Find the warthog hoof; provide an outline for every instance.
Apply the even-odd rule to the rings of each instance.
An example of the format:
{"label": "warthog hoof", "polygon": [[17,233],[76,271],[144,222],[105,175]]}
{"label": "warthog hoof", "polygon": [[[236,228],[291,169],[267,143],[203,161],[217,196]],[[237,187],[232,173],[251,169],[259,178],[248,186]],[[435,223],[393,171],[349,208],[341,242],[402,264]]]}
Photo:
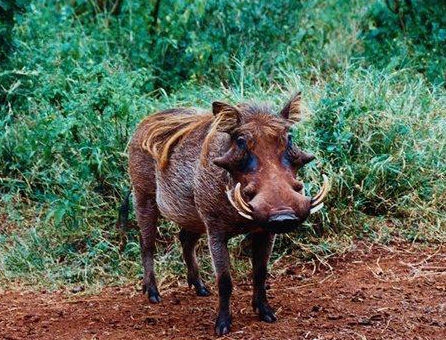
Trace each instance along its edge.
{"label": "warthog hoof", "polygon": [[145,285],[143,285],[143,293],[145,294],[147,293],[149,301],[152,303],[156,304],[161,302],[161,297],[159,293],[157,288],[153,286],[152,287],[148,287]]}
{"label": "warthog hoof", "polygon": [[159,294],[160,293],[149,293],[149,301],[152,303],[157,304],[155,303],[159,303],[161,302],[161,298]]}
{"label": "warthog hoof", "polygon": [[200,281],[199,282],[193,283],[194,287],[195,287],[196,295],[199,296],[205,297],[210,295],[210,292],[200,279]]}
{"label": "warthog hoof", "polygon": [[259,317],[261,321],[266,321],[264,322],[271,323],[277,321],[277,318],[275,314],[273,309],[267,304],[263,303],[259,303],[255,308],[255,312],[259,314]]}
{"label": "warthog hoof", "polygon": [[189,288],[192,288],[190,287],[194,286],[196,293],[197,296],[200,296],[205,297],[210,295],[211,293],[203,283],[201,280],[190,280],[188,279]]}
{"label": "warthog hoof", "polygon": [[199,296],[205,297],[210,295],[211,294],[209,290],[208,290],[204,285],[200,287],[196,287],[196,295]]}
{"label": "warthog hoof", "polygon": [[232,316],[224,314],[226,315],[219,315],[216,321],[215,326],[215,332],[217,336],[221,336],[229,333],[230,332],[231,322],[231,317]]}

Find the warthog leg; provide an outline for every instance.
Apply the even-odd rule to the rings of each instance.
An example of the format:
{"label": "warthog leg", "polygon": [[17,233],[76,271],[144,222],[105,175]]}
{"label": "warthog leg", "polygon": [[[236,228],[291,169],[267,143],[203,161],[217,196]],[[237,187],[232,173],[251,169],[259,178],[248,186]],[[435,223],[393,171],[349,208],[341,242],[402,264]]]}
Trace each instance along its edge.
{"label": "warthog leg", "polygon": [[253,278],[253,295],[252,306],[255,312],[258,313],[261,320],[270,323],[277,320],[273,309],[269,305],[267,300],[265,284],[267,275],[267,266],[274,243],[275,235],[268,232],[251,233],[252,243],[252,256]]}
{"label": "warthog leg", "polygon": [[215,333],[219,336],[229,333],[231,325],[230,298],[232,291],[232,281],[230,273],[230,260],[227,245],[228,239],[224,234],[216,233],[210,233],[208,227],[208,236],[209,248],[211,253],[216,275],[219,297],[218,314],[215,325]]}
{"label": "warthog leg", "polygon": [[183,251],[183,258],[186,264],[188,273],[187,274],[187,279],[189,287],[194,286],[198,296],[209,296],[210,292],[203,283],[203,282],[199,274],[199,270],[196,258],[195,251],[196,244],[199,239],[201,235],[198,233],[191,232],[186,230],[182,228],[179,235],[179,238],[181,242]]}
{"label": "warthog leg", "polygon": [[143,289],[143,293],[148,295],[149,301],[153,303],[159,303],[161,299],[156,283],[154,271],[154,264],[153,260],[155,249],[155,243],[157,232],[157,223],[159,215],[159,212],[156,204],[155,197],[139,194],[135,191],[136,215],[140,231],[140,241],[143,267],[144,267]]}

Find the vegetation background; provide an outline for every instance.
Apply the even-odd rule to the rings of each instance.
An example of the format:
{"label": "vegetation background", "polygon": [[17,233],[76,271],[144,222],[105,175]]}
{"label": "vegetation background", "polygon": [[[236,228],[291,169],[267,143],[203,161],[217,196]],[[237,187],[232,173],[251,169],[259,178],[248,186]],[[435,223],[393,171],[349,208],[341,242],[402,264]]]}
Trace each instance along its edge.
{"label": "vegetation background", "polygon": [[[431,0],[374,0],[370,1],[312,0],[251,1],[243,0],[95,0],[0,0],[0,282],[3,287],[32,286],[53,289],[67,285],[100,286],[106,284],[137,283],[142,271],[136,230],[130,230],[125,237],[116,227],[117,209],[128,188],[126,145],[137,123],[144,117],[159,110],[182,105],[208,108],[213,100],[225,100],[233,103],[246,100],[269,101],[278,108],[296,91],[302,90],[306,116],[294,131],[297,144],[317,155],[317,161],[299,174],[308,183],[318,183],[321,170],[332,179],[332,190],[325,208],[307,224],[305,231],[280,237],[276,243],[274,260],[284,256],[329,256],[350,246],[353,239],[362,238],[385,243],[397,238],[420,242],[446,242],[446,88],[446,2]],[[175,226],[165,222],[160,228],[159,252],[156,263],[161,283],[184,273]],[[247,261],[240,261],[241,237],[232,242],[234,261],[240,275],[244,275]],[[203,257],[205,276],[210,277],[212,273],[208,255]],[[199,252],[205,255],[207,251],[204,241]],[[317,190],[309,184],[307,192]]]}

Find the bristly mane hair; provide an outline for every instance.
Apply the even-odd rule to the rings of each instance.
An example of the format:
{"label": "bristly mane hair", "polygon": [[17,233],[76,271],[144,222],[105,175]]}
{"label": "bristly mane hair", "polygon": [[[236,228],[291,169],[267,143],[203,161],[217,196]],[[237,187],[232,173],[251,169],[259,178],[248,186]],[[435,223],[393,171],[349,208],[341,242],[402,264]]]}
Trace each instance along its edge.
{"label": "bristly mane hair", "polygon": [[[165,169],[169,163],[169,159],[172,148],[192,132],[198,129],[202,129],[207,132],[203,145],[203,149],[202,156],[208,153],[209,144],[212,138],[217,131],[224,131],[226,123],[224,111],[215,116],[211,114],[200,114],[196,111],[192,109],[178,108],[180,109],[167,110],[148,117],[143,120],[148,126],[141,147],[149,153],[155,160],[161,170]],[[264,105],[248,104],[243,103],[237,106],[240,110],[243,116],[242,121],[246,121],[242,129],[235,129],[241,131],[246,129],[251,130],[251,129],[260,130],[268,135],[276,135],[289,127],[287,121],[273,114],[269,107]],[[207,160],[201,158],[202,163]]]}
{"label": "bristly mane hair", "polygon": [[174,146],[193,131],[201,127],[210,126],[213,119],[212,114],[198,114],[193,110],[180,109],[174,110],[164,111],[152,116],[147,117],[144,121],[148,124],[147,130],[141,146],[145,150],[155,159],[160,169],[165,169],[168,164],[170,152]]}
{"label": "bristly mane hair", "polygon": [[272,137],[279,136],[293,125],[293,122],[286,120],[274,113],[274,112],[270,106],[264,103],[260,104],[252,103],[242,103],[237,106],[243,114],[245,118],[242,123],[235,131],[236,134],[243,134],[244,132],[248,132],[256,138],[262,138],[262,136]]}

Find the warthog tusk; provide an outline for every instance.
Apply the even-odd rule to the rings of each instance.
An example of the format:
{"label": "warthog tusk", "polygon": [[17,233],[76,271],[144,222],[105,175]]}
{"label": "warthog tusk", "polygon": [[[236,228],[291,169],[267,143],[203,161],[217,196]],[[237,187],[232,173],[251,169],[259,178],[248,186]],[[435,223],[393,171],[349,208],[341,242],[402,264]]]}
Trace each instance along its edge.
{"label": "warthog tusk", "polygon": [[324,205],[324,203],[320,203],[320,204],[310,209],[310,214],[313,214],[320,210]]}
{"label": "warthog tusk", "polygon": [[[234,194],[235,198],[235,202],[232,196],[232,190],[227,187],[226,188],[226,194],[228,199],[231,204],[237,211],[240,215],[247,219],[252,220],[254,218],[247,213],[252,213],[252,211],[246,204],[241,196],[240,191],[240,183],[237,183]],[[242,206],[239,207],[236,203],[236,202]],[[243,208],[245,208],[246,212],[243,211]],[[236,198],[239,197],[239,199]]]}
{"label": "warthog tusk", "polygon": [[322,187],[318,193],[311,201],[311,208],[310,213],[313,213],[319,210],[322,206],[321,204],[329,191],[329,183],[328,178],[324,173],[323,176],[323,183]]}
{"label": "warthog tusk", "polygon": [[237,211],[240,215],[249,220],[253,220],[253,217],[240,211]]}
{"label": "warthog tusk", "polygon": [[238,182],[235,187],[234,194],[235,201],[237,202],[244,211],[248,213],[252,213],[252,211],[251,209],[245,201],[244,202],[242,195],[241,197],[241,192],[240,188],[241,186],[240,182]]}

